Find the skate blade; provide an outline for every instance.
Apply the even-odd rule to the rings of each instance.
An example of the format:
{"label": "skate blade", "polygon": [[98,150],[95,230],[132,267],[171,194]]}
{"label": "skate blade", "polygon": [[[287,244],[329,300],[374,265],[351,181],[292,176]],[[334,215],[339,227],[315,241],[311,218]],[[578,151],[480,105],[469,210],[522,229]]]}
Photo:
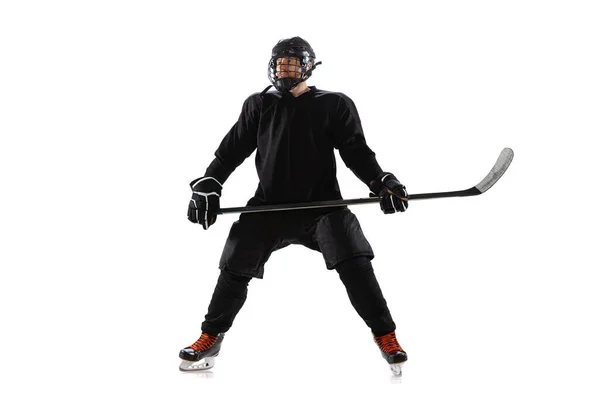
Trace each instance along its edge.
{"label": "skate blade", "polygon": [[404,364],[404,362],[400,362],[402,363],[398,363],[390,364],[390,369],[395,376],[401,376],[402,374],[402,367]]}
{"label": "skate blade", "polygon": [[207,370],[213,367],[215,363],[214,357],[209,357],[196,361],[190,361],[182,360],[178,370],[185,372],[190,372]]}

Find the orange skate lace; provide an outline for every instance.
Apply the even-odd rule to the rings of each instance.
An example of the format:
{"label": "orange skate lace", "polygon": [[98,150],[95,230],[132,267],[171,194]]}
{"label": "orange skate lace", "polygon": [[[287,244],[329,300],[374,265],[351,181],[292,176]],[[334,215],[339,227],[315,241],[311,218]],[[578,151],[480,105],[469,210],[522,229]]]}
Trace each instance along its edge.
{"label": "orange skate lace", "polygon": [[390,333],[379,337],[374,337],[374,339],[381,351],[388,353],[398,352],[403,350],[396,339],[395,332]]}
{"label": "orange skate lace", "polygon": [[203,332],[200,337],[195,343],[190,346],[188,346],[197,352],[205,351],[214,345],[218,338],[217,336],[213,336]]}

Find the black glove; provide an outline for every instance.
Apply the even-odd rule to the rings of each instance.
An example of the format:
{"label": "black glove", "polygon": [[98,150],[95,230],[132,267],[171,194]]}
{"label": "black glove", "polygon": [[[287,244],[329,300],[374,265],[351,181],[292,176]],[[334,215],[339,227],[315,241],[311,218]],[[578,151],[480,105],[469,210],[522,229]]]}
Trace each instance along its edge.
{"label": "black glove", "polygon": [[380,177],[369,185],[371,192],[370,197],[382,197],[380,204],[381,210],[386,214],[391,214],[399,211],[404,212],[408,207],[408,201],[401,198],[408,199],[408,194],[404,185],[402,185],[392,173],[385,173]]}
{"label": "black glove", "polygon": [[210,226],[216,222],[217,215],[220,209],[220,198],[222,186],[215,178],[209,177],[203,177],[195,180],[190,183],[193,192],[188,209],[188,218],[191,222],[201,224],[206,231]]}

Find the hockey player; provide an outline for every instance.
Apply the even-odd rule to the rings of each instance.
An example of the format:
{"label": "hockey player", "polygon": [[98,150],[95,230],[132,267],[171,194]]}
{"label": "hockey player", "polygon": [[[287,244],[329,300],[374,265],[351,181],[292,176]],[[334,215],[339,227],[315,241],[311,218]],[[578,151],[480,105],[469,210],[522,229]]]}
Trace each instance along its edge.
{"label": "hockey player", "polygon": [[[408,206],[406,189],[393,174],[383,171],[376,160],[374,152],[367,146],[356,107],[351,99],[342,93],[322,90],[305,83],[317,65],[314,52],[309,43],[298,37],[278,41],[273,49],[269,65],[269,78],[272,84],[261,93],[254,94],[246,99],[238,120],[223,139],[204,175],[190,183],[193,192],[188,211],[188,219],[206,229],[216,222],[222,188],[231,173],[256,150],[255,160],[259,181],[255,195],[249,200],[248,205],[279,204],[342,199],[336,176],[334,149],[338,150],[346,166],[371,189],[372,195],[383,196],[380,205],[384,213],[404,212]],[[300,244],[322,253],[327,268],[337,272],[347,291],[352,305],[371,330],[376,344],[396,375],[408,357],[395,338],[395,325],[375,276],[370,260],[375,256],[354,214],[346,207],[327,208],[242,214],[232,226],[219,263],[221,271],[202,328],[202,334],[196,342],[180,351],[181,370],[186,371],[211,368],[219,352],[224,336],[246,300],[248,283],[253,278],[263,278],[264,266],[272,252],[292,244]]]}

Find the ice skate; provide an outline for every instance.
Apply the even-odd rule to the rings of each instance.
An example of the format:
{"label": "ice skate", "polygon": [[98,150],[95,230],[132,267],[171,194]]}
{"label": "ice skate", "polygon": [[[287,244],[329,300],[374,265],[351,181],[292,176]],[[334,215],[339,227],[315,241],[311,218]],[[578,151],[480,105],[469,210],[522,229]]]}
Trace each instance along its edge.
{"label": "ice skate", "polygon": [[396,376],[400,376],[402,373],[402,366],[407,360],[407,354],[401,347],[396,339],[395,332],[392,332],[382,336],[374,336],[374,340],[378,346],[383,357],[388,363],[392,372]]}
{"label": "ice skate", "polygon": [[224,333],[221,333],[217,336],[210,335],[204,332],[203,332],[198,340],[192,345],[181,350],[179,356],[182,360],[179,369],[184,372],[195,371],[200,371],[209,369],[214,366],[216,356],[218,356],[222,341],[224,337]]}

